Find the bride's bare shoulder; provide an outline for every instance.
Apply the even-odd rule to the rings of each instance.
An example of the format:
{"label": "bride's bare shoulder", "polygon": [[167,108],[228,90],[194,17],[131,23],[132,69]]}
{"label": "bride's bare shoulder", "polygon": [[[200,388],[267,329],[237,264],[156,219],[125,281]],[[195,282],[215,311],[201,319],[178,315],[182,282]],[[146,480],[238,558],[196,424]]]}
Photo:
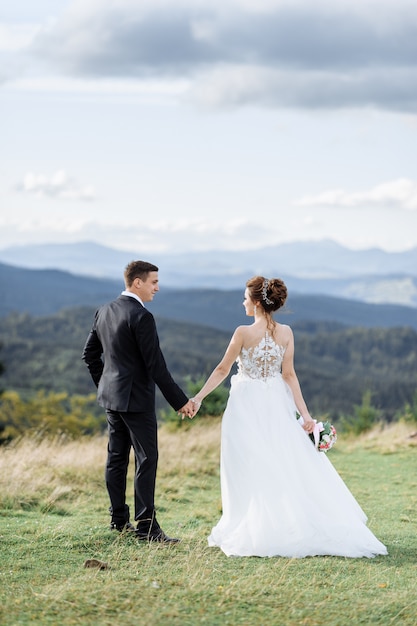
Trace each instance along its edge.
{"label": "bride's bare shoulder", "polygon": [[290,326],[285,324],[277,323],[274,334],[274,338],[276,342],[281,344],[285,346],[293,336],[293,332]]}
{"label": "bride's bare shoulder", "polygon": [[252,326],[246,325],[241,325],[236,328],[234,334],[236,337],[245,338],[251,335],[251,332],[253,332]]}
{"label": "bride's bare shoulder", "polygon": [[239,326],[234,333],[238,333],[237,337],[243,347],[247,349],[254,346],[258,344],[260,340],[264,335],[264,331],[260,331],[259,327],[258,327],[253,324],[245,325]]}
{"label": "bride's bare shoulder", "polygon": [[277,324],[278,329],[285,334],[290,335],[294,334],[293,333],[292,329],[289,325],[278,323],[280,324]]}

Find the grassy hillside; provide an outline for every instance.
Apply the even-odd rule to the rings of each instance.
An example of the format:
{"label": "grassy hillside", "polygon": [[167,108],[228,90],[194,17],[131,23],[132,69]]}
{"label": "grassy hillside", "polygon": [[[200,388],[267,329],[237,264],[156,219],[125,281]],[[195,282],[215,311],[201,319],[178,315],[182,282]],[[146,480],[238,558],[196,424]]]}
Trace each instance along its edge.
{"label": "grassy hillside", "polygon": [[[73,442],[23,439],[11,447],[0,449],[0,515],[1,555],[0,618],[1,626],[43,626],[47,624],[95,626],[150,624],[157,626],[254,626],[259,624],[327,626],[397,624],[415,626],[417,619],[415,584],[417,573],[417,487],[415,470],[416,438],[401,424],[353,441],[341,439],[327,455],[368,515],[370,528],[387,546],[389,555],[369,560],[322,557],[299,559],[271,558],[227,558],[221,551],[207,546],[207,536],[220,515],[219,465],[219,420],[200,421],[189,429],[171,432],[165,428],[160,430],[160,461],[156,492],[159,520],[168,533],[183,539],[177,546],[142,545],[131,538],[108,531],[108,504],[103,477],[106,443],[104,437]],[[93,558],[107,564],[107,569],[84,568],[84,562]],[[131,473],[127,489],[131,505],[133,489]]]}

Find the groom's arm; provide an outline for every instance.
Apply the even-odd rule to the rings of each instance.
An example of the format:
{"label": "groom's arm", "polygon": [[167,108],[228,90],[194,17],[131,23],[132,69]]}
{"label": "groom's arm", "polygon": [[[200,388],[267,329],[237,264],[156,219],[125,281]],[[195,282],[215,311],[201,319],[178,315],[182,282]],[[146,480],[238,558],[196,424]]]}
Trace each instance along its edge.
{"label": "groom's arm", "polygon": [[104,365],[102,358],[103,349],[94,327],[89,334],[83,350],[82,359],[86,364],[89,370],[91,376],[96,386],[98,386],[103,370]]}
{"label": "groom's arm", "polygon": [[[136,339],[140,353],[143,359],[146,368],[150,376],[162,393],[169,404],[177,411],[185,408],[188,402],[188,398],[172,377],[166,364],[165,359],[160,348],[159,340],[153,315],[147,310],[141,318],[136,329]],[[188,415],[188,407],[186,411]]]}

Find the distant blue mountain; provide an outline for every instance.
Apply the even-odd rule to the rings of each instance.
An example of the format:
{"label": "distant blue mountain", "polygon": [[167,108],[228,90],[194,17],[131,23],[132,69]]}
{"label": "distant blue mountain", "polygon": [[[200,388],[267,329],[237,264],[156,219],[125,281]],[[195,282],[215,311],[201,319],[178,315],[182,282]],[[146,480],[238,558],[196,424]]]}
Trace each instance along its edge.
{"label": "distant blue mountain", "polygon": [[[80,276],[54,269],[34,270],[12,266],[0,263],[0,318],[12,313],[26,313],[36,316],[53,314],[65,308],[84,307],[96,307],[118,296],[123,288],[123,282],[119,280]],[[346,326],[367,327],[409,327],[417,329],[417,315],[414,307],[384,304],[370,304],[353,300],[313,294],[300,294],[291,290],[285,310],[279,312],[279,319],[285,323],[304,322],[332,322]],[[238,325],[248,323],[242,304],[244,289],[208,289],[194,288],[180,289],[161,285],[161,290],[147,307],[158,317],[230,331]]]}
{"label": "distant blue mountain", "polygon": [[96,276],[118,278],[124,266],[132,259],[143,258],[160,265],[163,271],[173,270],[181,276],[232,276],[237,274],[244,275],[256,273],[269,274],[287,274],[302,278],[336,278],[369,275],[407,274],[417,277],[417,248],[403,252],[387,252],[380,249],[352,250],[342,246],[331,240],[324,240],[315,242],[301,242],[289,243],[257,249],[240,251],[220,250],[167,253],[143,253],[140,249],[132,251],[119,250],[91,242],[82,242],[70,244],[45,244],[14,246],[0,250],[0,261],[14,265],[39,269],[52,268]]}
{"label": "distant blue mountain", "polygon": [[83,242],[71,244],[52,244],[10,247],[0,251],[0,261],[17,267],[35,269],[59,269],[79,275],[122,281],[123,269],[132,259],[143,258],[157,264],[160,268],[160,279],[161,285],[179,288],[243,289],[247,279],[256,274],[282,277],[292,293],[321,294],[374,303],[390,303],[417,307],[417,248],[404,252],[390,253],[377,249],[354,251],[328,240],[316,242],[299,242],[253,250],[239,251],[227,251],[219,250],[170,254],[118,250],[90,242]]}

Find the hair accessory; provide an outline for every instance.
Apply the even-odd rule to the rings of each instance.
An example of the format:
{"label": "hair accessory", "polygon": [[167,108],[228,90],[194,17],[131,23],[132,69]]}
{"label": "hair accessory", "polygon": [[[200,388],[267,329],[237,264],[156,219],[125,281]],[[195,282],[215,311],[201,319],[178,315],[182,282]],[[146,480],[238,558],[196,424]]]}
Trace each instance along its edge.
{"label": "hair accessory", "polygon": [[268,279],[264,279],[262,291],[262,298],[264,302],[268,305],[273,305],[274,303],[271,299],[267,297],[267,290],[269,285],[269,281]]}

